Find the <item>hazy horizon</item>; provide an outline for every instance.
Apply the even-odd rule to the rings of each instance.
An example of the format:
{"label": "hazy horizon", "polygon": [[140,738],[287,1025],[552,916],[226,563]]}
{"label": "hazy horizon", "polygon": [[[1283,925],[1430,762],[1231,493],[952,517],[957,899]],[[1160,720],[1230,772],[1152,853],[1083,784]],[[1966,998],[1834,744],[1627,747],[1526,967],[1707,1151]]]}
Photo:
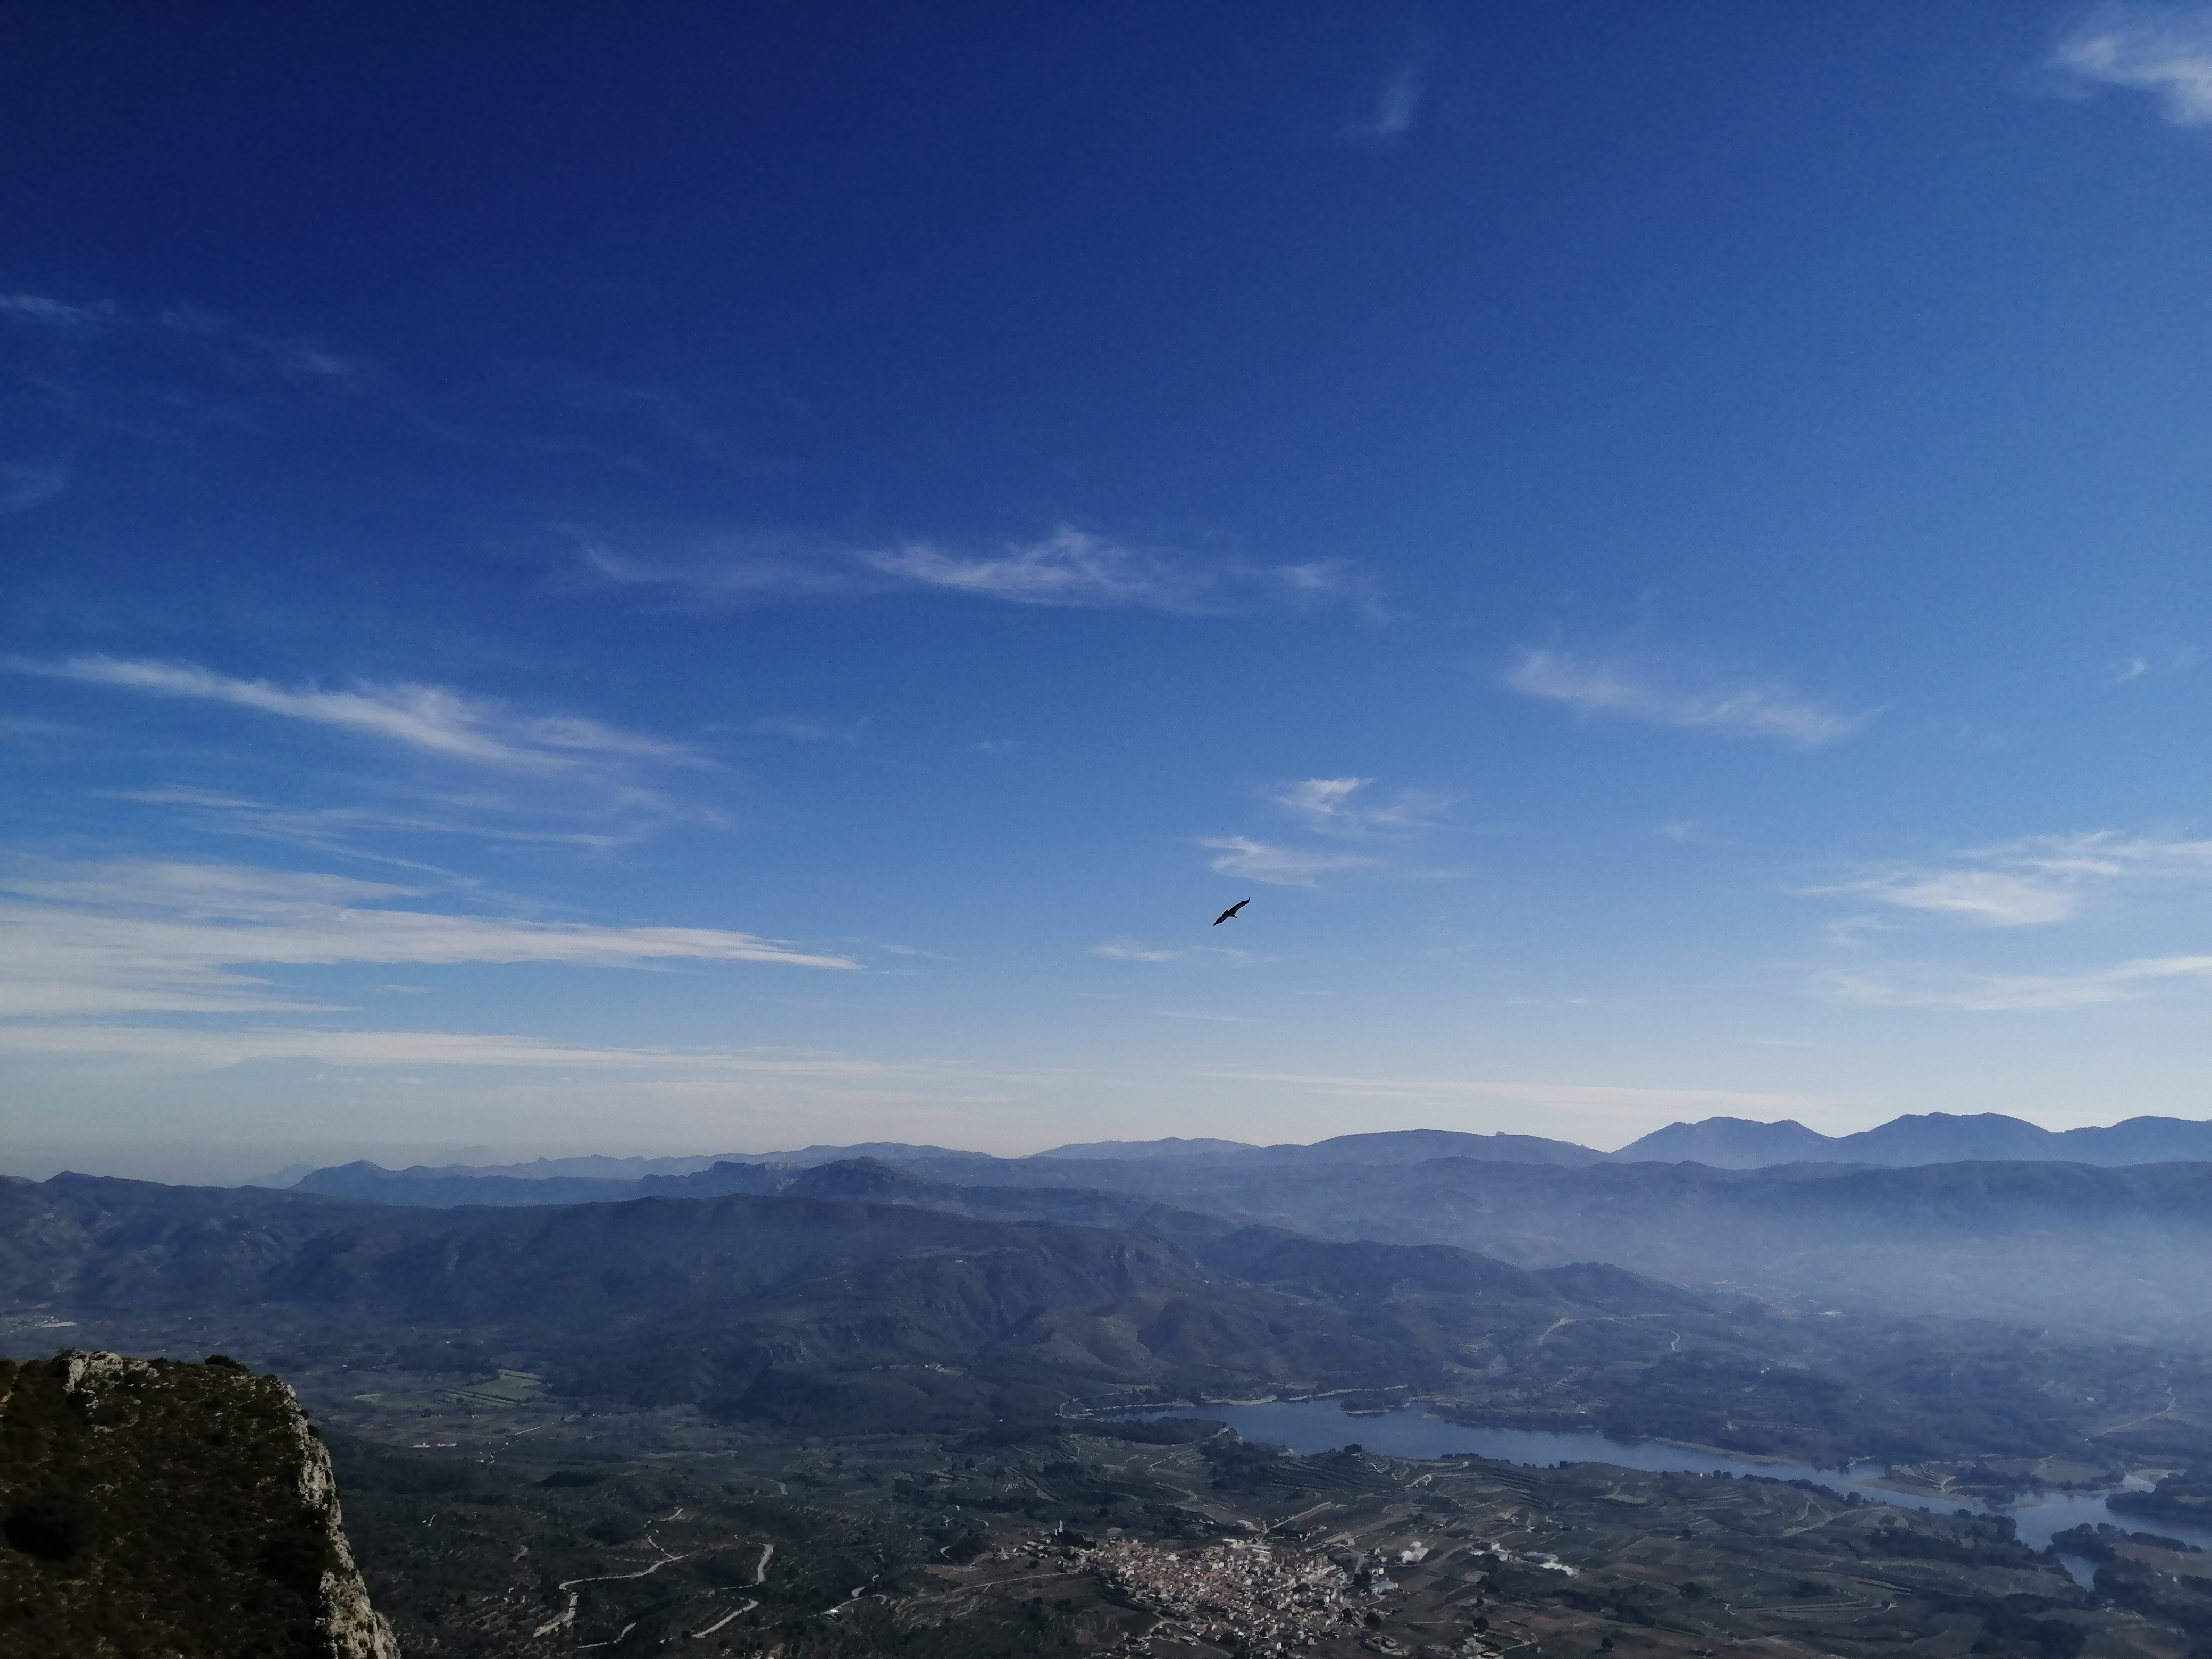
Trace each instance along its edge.
{"label": "hazy horizon", "polygon": [[[395,1170],[416,1166],[504,1167],[568,1158],[684,1159],[721,1155],[755,1158],[812,1146],[862,1145],[868,1143],[811,1140],[796,1134],[769,1145],[639,1145],[600,1141],[502,1146],[429,1141],[416,1143],[329,1142],[265,1146],[196,1142],[130,1147],[14,1145],[0,1153],[0,1174],[42,1180],[64,1171],[186,1184],[230,1185],[254,1182],[290,1169],[325,1168],[362,1160]],[[904,1142],[1018,1159],[1064,1146],[1164,1140],[1234,1140],[1234,1137],[1187,1133],[1157,1137],[1100,1135],[1093,1139],[994,1147],[951,1142]],[[1589,1146],[1595,1151],[1615,1154],[1656,1130],[1688,1121],[1655,1124],[1616,1145],[1595,1145],[1528,1127],[1452,1132],[1527,1136]],[[1363,1125],[1303,1139],[1246,1140],[1247,1146],[1312,1145],[1340,1135],[1449,1127],[1411,1122]],[[2151,1114],[2129,1114],[2097,1122],[2035,1124],[2050,1130],[2103,1127]],[[1819,1132],[1832,1139],[1882,1126],[1880,1122]],[[1772,1125],[1796,1120],[1755,1120],[1715,1114],[1719,1121]],[[2183,1123],[2212,1121],[2180,1117]]]}

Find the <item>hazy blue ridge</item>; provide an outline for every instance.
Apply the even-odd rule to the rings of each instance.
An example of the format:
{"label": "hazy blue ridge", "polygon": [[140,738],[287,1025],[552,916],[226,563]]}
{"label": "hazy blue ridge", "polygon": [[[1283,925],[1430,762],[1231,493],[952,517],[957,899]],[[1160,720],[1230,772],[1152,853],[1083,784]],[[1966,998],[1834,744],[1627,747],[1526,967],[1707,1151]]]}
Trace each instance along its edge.
{"label": "hazy blue ridge", "polygon": [[[1110,1166],[1217,1166],[1224,1170],[1419,1164],[1442,1158],[1581,1168],[1603,1164],[1693,1163],[1723,1170],[1771,1168],[1806,1162],[1901,1166],[1979,1161],[2057,1161],[2098,1165],[2212,1161],[2212,1122],[2143,1116],[2111,1126],[2054,1132],[2002,1115],[1918,1114],[1844,1137],[1826,1137],[1793,1121],[1762,1122],[1726,1116],[1671,1124],[1610,1153],[1542,1136],[1418,1129],[1343,1135],[1313,1143],[1261,1146],[1201,1138],[1079,1143],[1012,1159],[938,1146],[881,1142],[775,1152],[660,1158],[572,1158],[508,1165],[414,1166],[393,1172],[366,1160],[248,1182],[393,1202],[514,1204],[596,1201],[647,1195],[775,1190],[729,1172],[742,1167],[798,1169],[866,1158],[958,1182],[1119,1186],[1152,1180],[1153,1175],[1116,1175]],[[688,1181],[696,1186],[639,1184]]]}
{"label": "hazy blue ridge", "polygon": [[[454,1355],[501,1353],[574,1400],[693,1407],[726,1420],[852,1433],[975,1429],[1094,1401],[1364,1390],[1384,1404],[1413,1391],[1528,1425],[1576,1425],[1812,1461],[2097,1449],[2122,1444],[2099,1425],[2116,1408],[2128,1416],[2127,1446],[2143,1456],[2212,1455],[2194,1411],[2212,1398],[2212,1364],[2185,1349],[2058,1338],[1980,1320],[1905,1320],[1867,1309],[1820,1318],[1723,1286],[1692,1289],[1597,1261],[1516,1262],[1442,1239],[1328,1237],[1234,1214],[1204,1215],[1131,1194],[947,1187],[873,1161],[855,1160],[791,1174],[811,1191],[903,1192],[900,1203],[784,1194],[541,1206],[422,1208],[247,1188],[186,1188],[85,1176],[0,1182],[0,1274],[16,1307],[137,1328],[172,1322],[233,1352],[345,1352],[386,1367],[450,1370]],[[1528,1187],[1553,1203],[1578,1186],[1620,1196],[1657,1181],[1686,1190],[1765,1192],[1792,1216],[1792,1178],[1656,1164],[1565,1169],[1442,1160],[1358,1172],[1399,1198],[1475,1171],[1499,1194]],[[2088,1178],[2118,1194],[2144,1188],[2147,1173],[2058,1165],[1959,1166],[2000,1191],[2026,1170],[2050,1190]],[[1919,1182],[1940,1208],[1947,1171],[1845,1170],[1811,1184],[1844,1195],[1856,1182]],[[1322,1224],[1334,1222],[1320,1194],[1339,1172],[1260,1171]],[[2170,1200],[2201,1197],[2212,1169],[2161,1171]],[[1956,1366],[1980,1379],[1962,1395]]]}

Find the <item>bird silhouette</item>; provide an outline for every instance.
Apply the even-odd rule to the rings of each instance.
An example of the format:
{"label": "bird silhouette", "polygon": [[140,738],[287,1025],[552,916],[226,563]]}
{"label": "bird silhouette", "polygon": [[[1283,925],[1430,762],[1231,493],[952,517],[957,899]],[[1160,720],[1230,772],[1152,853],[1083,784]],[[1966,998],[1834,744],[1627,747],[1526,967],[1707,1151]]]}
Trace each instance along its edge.
{"label": "bird silhouette", "polygon": [[1216,918],[1212,925],[1216,926],[1237,917],[1241,910],[1251,902],[1249,897],[1230,907]]}

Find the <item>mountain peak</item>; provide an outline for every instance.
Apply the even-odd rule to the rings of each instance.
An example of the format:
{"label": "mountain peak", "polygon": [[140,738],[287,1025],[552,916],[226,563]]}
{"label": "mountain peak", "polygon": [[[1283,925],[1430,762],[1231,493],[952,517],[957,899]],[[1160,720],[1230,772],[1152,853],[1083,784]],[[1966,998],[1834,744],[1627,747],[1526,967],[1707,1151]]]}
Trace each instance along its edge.
{"label": "mountain peak", "polygon": [[782,1189],[783,1196],[893,1201],[951,1191],[945,1183],[908,1171],[871,1156],[817,1164],[795,1176]]}
{"label": "mountain peak", "polygon": [[1644,1136],[1610,1155],[1613,1162],[1696,1163],[1716,1168],[1752,1168],[1823,1158],[1835,1144],[1832,1139],[1790,1119],[1768,1123],[1723,1115],[1694,1122],[1676,1122]]}

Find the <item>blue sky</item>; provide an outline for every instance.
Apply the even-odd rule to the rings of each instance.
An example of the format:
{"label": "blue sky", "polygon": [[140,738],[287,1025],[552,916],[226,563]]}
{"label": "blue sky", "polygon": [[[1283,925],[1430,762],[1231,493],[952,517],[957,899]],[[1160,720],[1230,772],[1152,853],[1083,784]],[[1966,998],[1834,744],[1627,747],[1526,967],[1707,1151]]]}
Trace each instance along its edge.
{"label": "blue sky", "polygon": [[2054,1126],[2207,1109],[2212,828],[2200,781],[2212,496],[2212,10],[1960,4],[652,8],[69,8],[26,24],[0,70],[0,569],[4,569],[0,1024],[10,1166],[235,1179],[292,1159],[733,1150],[885,1138],[1021,1152],[1067,1140],[1186,1133],[1272,1141],[1418,1124],[1619,1143],[1673,1119],[1728,1112],[1846,1131],[1909,1110],[2005,1110]]}

